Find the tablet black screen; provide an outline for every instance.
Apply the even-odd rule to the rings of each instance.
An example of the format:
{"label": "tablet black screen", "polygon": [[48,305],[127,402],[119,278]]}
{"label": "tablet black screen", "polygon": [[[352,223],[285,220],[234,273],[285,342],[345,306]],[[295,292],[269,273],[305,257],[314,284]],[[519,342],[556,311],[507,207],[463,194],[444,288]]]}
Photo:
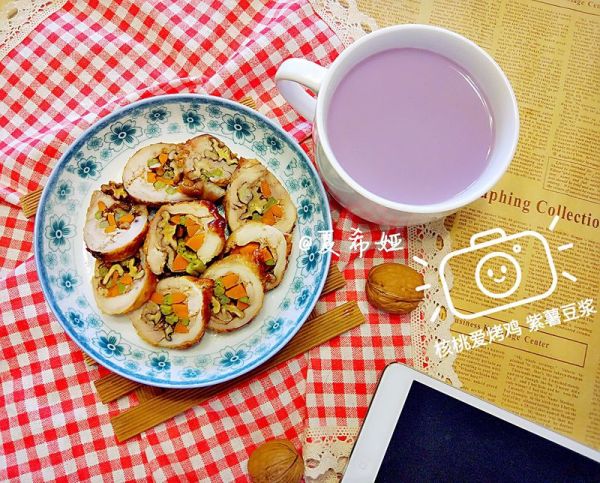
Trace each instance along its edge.
{"label": "tablet black screen", "polygon": [[470,481],[493,482],[600,482],[600,464],[558,445],[420,383],[414,380],[377,477],[377,482],[466,482]]}

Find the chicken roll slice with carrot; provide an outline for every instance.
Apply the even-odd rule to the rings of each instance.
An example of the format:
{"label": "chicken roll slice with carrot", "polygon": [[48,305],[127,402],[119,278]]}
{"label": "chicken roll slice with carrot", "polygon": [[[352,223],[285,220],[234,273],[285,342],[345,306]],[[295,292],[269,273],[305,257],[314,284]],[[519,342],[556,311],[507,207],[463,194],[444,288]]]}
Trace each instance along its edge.
{"label": "chicken roll slice with carrot", "polygon": [[215,202],[225,194],[225,188],[229,183],[239,161],[238,157],[220,140],[208,134],[204,134],[188,140],[185,144],[188,151],[184,164],[184,179],[180,187],[181,191],[187,194]]}
{"label": "chicken roll slice with carrot", "polygon": [[243,255],[235,254],[226,257],[210,266],[202,276],[214,280],[214,292],[211,301],[211,316],[208,328],[218,332],[226,332],[235,330],[249,323],[256,315],[262,306],[264,297],[264,291],[257,265]]}
{"label": "chicken roll slice with carrot", "polygon": [[152,205],[189,200],[193,198],[180,190],[180,185],[183,179],[183,164],[188,152],[184,144],[175,144],[157,143],[145,147],[137,151],[128,161],[123,172],[123,183],[126,190],[132,197],[141,202]]}
{"label": "chicken roll slice with carrot", "polygon": [[226,253],[239,254],[246,256],[259,266],[261,276],[266,290],[270,290],[279,285],[286,269],[288,256],[291,248],[291,235],[283,233],[274,227],[260,222],[250,221],[232,232],[227,240]]}
{"label": "chicken roll slice with carrot", "polygon": [[84,241],[89,252],[95,257],[108,261],[118,261],[132,256],[139,250],[148,229],[148,212],[146,206],[134,202],[128,195],[121,184],[111,183],[101,185],[101,189],[92,193],[90,204],[87,210],[84,231]]}
{"label": "chicken roll slice with carrot", "polygon": [[210,303],[214,284],[212,280],[185,276],[165,278],[159,282],[147,303],[130,316],[138,335],[145,341],[155,346],[178,349],[183,349],[198,343],[204,334],[210,315]]}
{"label": "chicken roll slice with carrot", "polygon": [[241,158],[237,170],[233,174],[225,198],[225,206],[226,216],[231,230],[235,230],[249,221],[258,221],[274,227],[285,233],[291,232],[296,222],[296,209],[287,191],[272,173],[257,160]]}
{"label": "chicken roll slice with carrot", "polygon": [[156,286],[156,276],[149,270],[142,249],[135,256],[116,262],[96,261],[92,283],[94,296],[101,311],[108,314],[123,314],[135,310],[148,300]]}
{"label": "chicken roll slice with carrot", "polygon": [[145,245],[145,251],[150,269],[157,275],[167,272],[197,276],[205,270],[207,264],[222,252],[225,245],[225,221],[218,211],[214,204],[208,201],[198,201],[194,202],[183,202],[171,205],[163,205],[157,212],[151,222]]}

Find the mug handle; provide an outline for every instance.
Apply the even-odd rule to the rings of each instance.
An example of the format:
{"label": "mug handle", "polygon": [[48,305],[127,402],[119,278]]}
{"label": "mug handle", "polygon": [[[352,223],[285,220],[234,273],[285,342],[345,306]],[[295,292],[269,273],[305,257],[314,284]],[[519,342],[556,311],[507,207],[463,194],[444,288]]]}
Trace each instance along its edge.
{"label": "mug handle", "polygon": [[291,58],[284,61],[278,69],[275,76],[275,80],[278,88],[282,95],[297,112],[309,121],[313,121],[316,113],[316,100],[303,89],[308,88],[316,94],[318,94],[320,88],[327,69],[317,64],[304,59]]}

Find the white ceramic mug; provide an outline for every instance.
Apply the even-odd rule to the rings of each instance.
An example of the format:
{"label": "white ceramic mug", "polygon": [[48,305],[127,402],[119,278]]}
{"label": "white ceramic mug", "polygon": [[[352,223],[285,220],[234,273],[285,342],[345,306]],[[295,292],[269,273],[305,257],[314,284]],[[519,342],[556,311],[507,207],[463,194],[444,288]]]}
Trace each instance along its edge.
{"label": "white ceramic mug", "polygon": [[[281,64],[275,76],[279,90],[289,103],[303,116],[313,122],[313,133],[317,166],[324,182],[332,196],[344,206],[364,219],[385,225],[411,225],[429,222],[447,215],[476,200],[493,187],[507,169],[516,149],[519,130],[519,117],[516,99],[508,79],[495,61],[482,49],[474,43],[458,34],[438,27],[423,25],[398,25],[376,31],[362,38],[350,46],[327,68],[303,59],[288,59]],[[325,117],[333,92],[349,70],[362,60],[376,53],[390,49],[407,47],[425,49],[445,56],[466,70],[476,81],[486,97],[495,122],[494,141],[486,169],[466,190],[442,202],[420,205],[400,203],[385,199],[367,190],[350,177],[332,151],[325,126]],[[305,87],[317,94],[316,99],[306,92]]]}

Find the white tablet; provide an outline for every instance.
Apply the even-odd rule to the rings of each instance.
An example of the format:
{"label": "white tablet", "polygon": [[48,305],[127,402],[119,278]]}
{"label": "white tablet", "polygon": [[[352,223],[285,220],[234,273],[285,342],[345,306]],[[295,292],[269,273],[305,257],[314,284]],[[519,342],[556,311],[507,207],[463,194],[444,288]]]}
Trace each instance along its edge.
{"label": "white tablet", "polygon": [[400,364],[396,363],[388,366],[382,376],[344,474],[343,483],[389,482],[458,481],[527,481],[560,482],[600,481],[600,453],[590,448]]}

